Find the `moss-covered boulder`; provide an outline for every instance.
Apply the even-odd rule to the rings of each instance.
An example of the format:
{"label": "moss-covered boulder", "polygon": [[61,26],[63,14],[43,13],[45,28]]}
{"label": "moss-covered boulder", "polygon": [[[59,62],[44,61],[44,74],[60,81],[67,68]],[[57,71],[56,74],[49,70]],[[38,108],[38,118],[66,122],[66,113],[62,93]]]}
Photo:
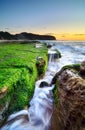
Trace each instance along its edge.
{"label": "moss-covered boulder", "polygon": [[36,65],[38,73],[39,76],[43,74],[45,71],[45,67],[46,63],[44,59],[42,58],[44,57],[37,57],[36,61]]}
{"label": "moss-covered boulder", "polygon": [[60,71],[56,73],[52,80],[52,83],[50,84],[55,84],[57,80],[59,74],[60,75],[64,70],[68,69],[69,70],[73,69],[74,70],[78,73],[80,72],[80,64],[73,64],[71,65],[67,65],[63,67],[62,67]]}
{"label": "moss-covered boulder", "polygon": [[66,69],[67,70],[64,70],[59,74],[57,78],[58,82],[58,86],[57,90],[56,95],[58,98],[58,102],[57,106],[55,106],[52,119],[52,130],[84,130],[85,128],[85,81],[75,70],[71,69],[70,70]]}

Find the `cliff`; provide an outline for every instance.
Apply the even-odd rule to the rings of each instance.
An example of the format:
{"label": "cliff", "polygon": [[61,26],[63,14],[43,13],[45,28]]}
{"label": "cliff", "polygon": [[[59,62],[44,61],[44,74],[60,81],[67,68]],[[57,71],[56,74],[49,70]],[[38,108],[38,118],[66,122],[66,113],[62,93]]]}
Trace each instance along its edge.
{"label": "cliff", "polygon": [[55,40],[57,39],[53,36],[49,35],[42,35],[34,34],[25,32],[21,32],[23,33],[13,35],[7,32],[5,32],[1,31],[0,34],[0,40]]}

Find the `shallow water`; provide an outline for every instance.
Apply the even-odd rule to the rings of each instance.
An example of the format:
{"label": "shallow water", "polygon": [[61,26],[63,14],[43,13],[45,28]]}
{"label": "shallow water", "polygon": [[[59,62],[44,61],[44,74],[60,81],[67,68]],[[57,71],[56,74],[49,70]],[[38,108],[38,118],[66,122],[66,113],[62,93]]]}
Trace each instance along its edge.
{"label": "shallow water", "polygon": [[56,65],[58,69],[57,71],[59,71],[63,66],[71,64],[78,64],[85,60],[85,42],[63,42],[55,41],[51,43],[52,42],[48,41],[48,44],[52,44],[55,46],[51,47],[54,49],[55,48],[59,50],[62,56],[58,61],[57,59]]}

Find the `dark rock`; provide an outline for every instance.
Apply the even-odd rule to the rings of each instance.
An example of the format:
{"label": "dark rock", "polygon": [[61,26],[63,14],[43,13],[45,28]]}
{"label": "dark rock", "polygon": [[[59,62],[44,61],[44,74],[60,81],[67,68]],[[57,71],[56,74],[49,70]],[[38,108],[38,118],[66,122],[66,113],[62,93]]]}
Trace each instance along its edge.
{"label": "dark rock", "polygon": [[4,121],[7,117],[6,113],[8,109],[10,101],[9,99],[7,102],[6,102],[2,105],[0,105],[0,127],[1,127]]}
{"label": "dark rock", "polygon": [[37,72],[38,70],[38,75],[40,75],[44,73],[44,69],[46,64],[45,60],[41,57],[37,57],[36,62]]}
{"label": "dark rock", "polygon": [[55,49],[49,49],[48,52],[48,61],[50,62],[54,61],[59,58],[61,57],[61,55],[59,51]]}
{"label": "dark rock", "polygon": [[50,57],[51,56],[53,60],[60,58],[61,58],[61,53],[56,49],[49,49],[48,54],[48,61]]}
{"label": "dark rock", "polygon": [[83,61],[80,66],[80,72],[81,76],[85,77],[85,61]]}
{"label": "dark rock", "polygon": [[56,53],[54,54],[48,54],[48,62],[50,58],[51,55],[53,58],[53,60],[56,59],[60,58],[58,57],[60,56]]}
{"label": "dark rock", "polygon": [[4,103],[3,98],[5,98],[5,96],[6,96],[8,91],[8,87],[4,86],[0,91],[0,102],[2,100],[3,101],[0,105],[0,126],[1,126],[6,118],[7,115],[4,114],[7,112],[10,101],[9,99],[5,102]]}
{"label": "dark rock", "polygon": [[80,77],[75,71],[71,70],[64,70],[58,77],[58,89],[56,95],[57,97],[58,95],[58,103],[56,107],[54,109],[52,120],[52,130],[85,130],[85,80]]}
{"label": "dark rock", "polygon": [[49,86],[47,82],[44,81],[40,83],[39,87],[42,88],[46,86],[46,87]]}
{"label": "dark rock", "polygon": [[52,46],[53,45],[49,44],[48,43],[47,48],[51,48]]}

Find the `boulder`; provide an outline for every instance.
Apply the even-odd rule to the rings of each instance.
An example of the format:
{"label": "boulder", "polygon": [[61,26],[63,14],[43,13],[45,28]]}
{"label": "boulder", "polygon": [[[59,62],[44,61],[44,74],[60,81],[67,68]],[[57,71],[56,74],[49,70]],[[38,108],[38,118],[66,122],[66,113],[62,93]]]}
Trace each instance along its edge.
{"label": "boulder", "polygon": [[2,125],[7,116],[6,112],[7,112],[9,105],[10,101],[10,97],[7,97],[8,88],[9,87],[5,86],[4,87],[3,86],[1,90],[0,88],[0,127]]}
{"label": "boulder", "polygon": [[46,87],[50,85],[46,82],[44,81],[42,81],[39,86],[41,88],[45,87],[46,85]]}
{"label": "boulder", "polygon": [[0,105],[0,128],[7,117],[7,114],[6,113],[8,109],[10,101],[8,100],[7,102],[2,105]]}
{"label": "boulder", "polygon": [[56,49],[52,49],[54,48],[48,50],[48,61],[49,61],[51,57],[52,59],[53,60],[57,60],[55,59],[61,58],[61,53]]}
{"label": "boulder", "polygon": [[3,87],[0,91],[0,99],[1,99],[7,94],[8,88],[9,87],[4,86],[6,87]]}
{"label": "boulder", "polygon": [[49,44],[48,43],[47,48],[51,48],[52,46],[53,45]]}
{"label": "boulder", "polygon": [[80,66],[80,71],[81,77],[82,75],[85,79],[85,61],[83,61]]}
{"label": "boulder", "polygon": [[38,75],[40,75],[44,73],[44,69],[46,64],[45,60],[41,57],[37,57],[36,62],[37,72],[38,70]]}
{"label": "boulder", "polygon": [[57,79],[58,81],[58,88],[56,94],[56,95],[58,98],[58,102],[57,106],[54,106],[54,110],[52,118],[52,130],[85,130],[85,80],[80,76],[79,76],[77,72],[73,70],[69,70],[67,69],[63,71],[62,71],[60,75],[59,75]]}

